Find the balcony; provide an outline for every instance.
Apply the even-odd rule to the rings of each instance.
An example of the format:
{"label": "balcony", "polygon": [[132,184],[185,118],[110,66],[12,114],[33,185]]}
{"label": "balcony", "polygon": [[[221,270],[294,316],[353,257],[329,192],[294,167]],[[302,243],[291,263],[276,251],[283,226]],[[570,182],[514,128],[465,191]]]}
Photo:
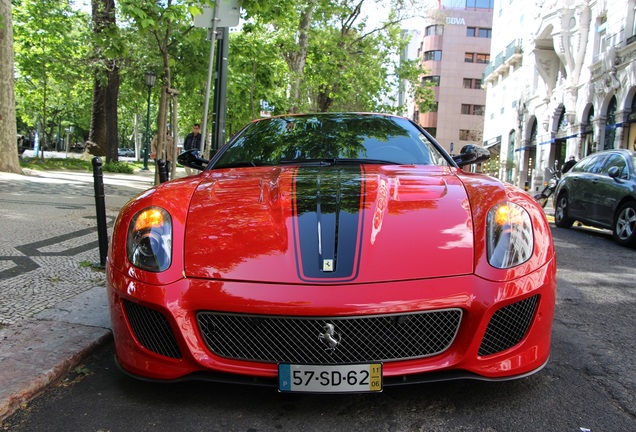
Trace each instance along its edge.
{"label": "balcony", "polygon": [[523,52],[521,39],[517,39],[510,43],[505,50],[496,55],[495,60],[491,62],[486,66],[482,81],[485,84],[489,82],[495,82],[500,75],[503,75],[508,67],[520,64],[522,59]]}

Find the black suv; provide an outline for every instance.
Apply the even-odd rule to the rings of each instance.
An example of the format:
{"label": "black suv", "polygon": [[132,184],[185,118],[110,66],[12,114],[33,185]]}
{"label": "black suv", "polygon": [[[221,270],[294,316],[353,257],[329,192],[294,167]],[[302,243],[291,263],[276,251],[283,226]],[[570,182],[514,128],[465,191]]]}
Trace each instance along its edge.
{"label": "black suv", "polygon": [[587,225],[612,230],[614,240],[619,244],[627,246],[636,246],[636,152],[623,149],[616,149],[594,153],[582,159],[561,178],[555,193],[555,223],[557,227],[570,228],[575,220]]}

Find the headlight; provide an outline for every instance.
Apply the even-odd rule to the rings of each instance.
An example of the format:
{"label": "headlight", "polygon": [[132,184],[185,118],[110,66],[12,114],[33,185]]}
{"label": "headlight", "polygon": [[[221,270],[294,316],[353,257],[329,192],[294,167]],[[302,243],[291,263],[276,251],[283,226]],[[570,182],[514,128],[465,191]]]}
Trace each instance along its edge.
{"label": "headlight", "polygon": [[532,255],[534,242],[532,226],[529,214],[520,206],[509,201],[495,206],[488,212],[487,227],[487,237],[488,259],[491,266],[498,268],[510,268],[521,264],[529,259]]}
{"label": "headlight", "polygon": [[557,182],[557,180],[553,178],[551,178],[548,183],[548,185],[550,188],[554,188],[556,186]]}
{"label": "headlight", "polygon": [[148,271],[159,272],[166,270],[171,265],[172,239],[172,227],[171,218],[167,211],[158,207],[149,207],[137,213],[132,219],[128,228],[127,245],[127,253],[129,261],[135,266]]}

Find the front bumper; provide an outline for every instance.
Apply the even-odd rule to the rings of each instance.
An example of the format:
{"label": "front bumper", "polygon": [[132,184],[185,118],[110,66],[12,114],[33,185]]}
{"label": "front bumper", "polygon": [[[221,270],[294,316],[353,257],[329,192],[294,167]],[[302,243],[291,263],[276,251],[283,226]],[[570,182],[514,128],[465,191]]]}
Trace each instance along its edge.
{"label": "front bumper", "polygon": [[[118,364],[129,374],[146,379],[166,381],[192,379],[263,385],[277,385],[277,365],[275,361],[257,361],[223,357],[210,351],[197,320],[197,313],[205,311],[278,317],[337,318],[373,316],[453,309],[462,309],[461,321],[449,346],[441,352],[419,358],[384,361],[384,385],[391,385],[467,378],[490,380],[519,378],[540,370],[548,361],[556,290],[555,265],[553,261],[525,277],[504,283],[488,281],[474,276],[469,276],[377,284],[349,285],[304,285],[296,286],[185,279],[163,286],[147,285],[107,266],[108,291]],[[537,299],[528,323],[515,345],[484,349],[485,339],[497,337],[502,328],[497,328],[496,320],[517,318],[507,316],[516,306],[531,299]],[[143,320],[144,326],[131,325],[131,310],[150,311],[151,320]],[[156,332],[166,336],[155,339]],[[149,332],[151,339],[145,337],[143,332]]]}

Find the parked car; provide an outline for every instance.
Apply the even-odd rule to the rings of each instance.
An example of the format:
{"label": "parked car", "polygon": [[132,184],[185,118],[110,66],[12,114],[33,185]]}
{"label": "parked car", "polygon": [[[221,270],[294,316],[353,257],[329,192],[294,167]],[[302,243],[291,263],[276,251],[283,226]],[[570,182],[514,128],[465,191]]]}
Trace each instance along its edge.
{"label": "parked car", "polygon": [[195,149],[179,154],[179,163],[203,172],[164,183],[137,196],[123,207],[115,223],[106,266],[108,294],[118,365],[132,376],[158,380],[202,379],[273,386],[284,392],[373,392],[390,385],[463,378],[498,380],[524,377],[541,369],[548,362],[556,289],[556,263],[550,227],[540,204],[524,191],[487,176],[463,171],[460,167],[486,160],[490,153],[481,146],[467,145],[453,158],[422,128],[406,118],[377,114],[330,113],[257,119],[237,134],[208,162]]}
{"label": "parked car", "polygon": [[135,153],[133,149],[127,148],[118,148],[118,156],[123,157],[134,157],[135,155]]}
{"label": "parked car", "polygon": [[612,230],[614,240],[619,244],[627,246],[636,246],[636,153],[625,149],[599,151],[582,159],[569,171],[563,176],[557,187],[554,216],[556,226],[569,229],[575,221],[591,226]]}

